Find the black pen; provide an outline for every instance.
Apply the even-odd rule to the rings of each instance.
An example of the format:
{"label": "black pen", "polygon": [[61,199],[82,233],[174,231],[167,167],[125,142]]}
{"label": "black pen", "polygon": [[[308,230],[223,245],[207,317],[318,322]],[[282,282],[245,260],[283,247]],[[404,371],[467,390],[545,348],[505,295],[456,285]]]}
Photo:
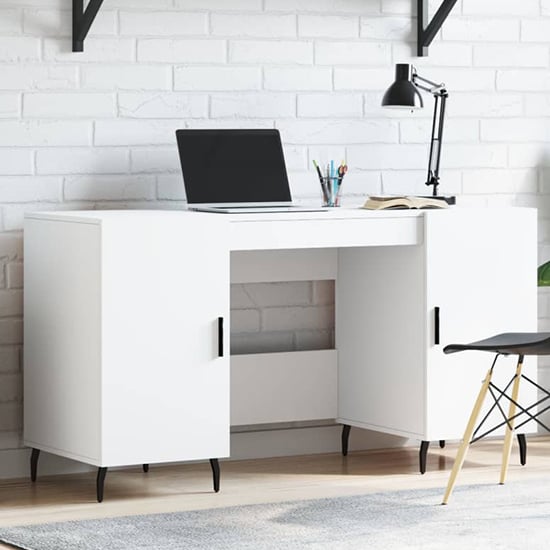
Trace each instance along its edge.
{"label": "black pen", "polygon": [[327,203],[328,205],[329,200],[326,185],[323,179],[322,173],[316,161],[314,159],[313,162],[315,168],[316,168],[321,186],[323,195],[326,204]]}

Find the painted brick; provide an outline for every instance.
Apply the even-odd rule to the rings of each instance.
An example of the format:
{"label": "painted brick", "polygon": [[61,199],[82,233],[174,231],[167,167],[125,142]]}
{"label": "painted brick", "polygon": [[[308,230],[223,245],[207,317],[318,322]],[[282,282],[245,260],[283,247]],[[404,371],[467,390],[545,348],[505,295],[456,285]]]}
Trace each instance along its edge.
{"label": "painted brick", "polygon": [[382,69],[339,68],[336,68],[334,72],[334,86],[335,90],[351,90],[362,91],[371,90],[384,91],[391,83],[391,75],[392,71],[386,68]]}
{"label": "painted brick", "polygon": [[316,121],[300,120],[291,122],[288,121],[277,123],[286,142],[297,144],[339,144],[362,143],[385,143],[398,142],[398,131],[397,122],[390,120],[366,120],[362,121],[350,120],[342,121],[326,120]]}
{"label": "painted brick", "polygon": [[476,93],[456,93],[448,103],[448,116],[483,117],[521,116],[523,112],[523,98],[518,94],[498,94]]}
{"label": "painted brick", "polygon": [[550,116],[550,97],[546,94],[541,95],[537,94],[530,94],[525,96],[524,100],[525,102],[525,114],[528,116]]}
{"label": "painted brick", "polygon": [[409,42],[416,38],[416,25],[414,20],[409,17],[399,18],[401,17],[361,17],[360,37],[372,40],[396,40]]}
{"label": "painted brick", "polygon": [[[425,153],[425,167],[421,170],[389,170],[382,173],[382,194],[412,194],[423,195],[430,194],[432,188],[425,185],[427,177],[428,150],[426,148]],[[439,189],[440,194],[459,195],[462,193],[462,179],[460,170],[456,170],[442,169],[440,173],[441,180]]]}
{"label": "painted brick", "polygon": [[19,351],[18,347],[14,346],[5,346],[0,348],[0,372],[5,373],[14,373],[20,371],[19,358]]}
{"label": "painted brick", "polygon": [[37,152],[36,159],[36,169],[38,174],[109,174],[124,173],[128,171],[129,165],[129,156],[127,150],[123,149],[99,149],[77,148],[66,149],[62,148],[56,148],[54,149],[42,149]]}
{"label": "painted brick", "polygon": [[[199,9],[204,10],[217,9],[221,9],[225,11],[236,10],[245,10],[250,11],[262,9],[262,0],[232,0],[228,4],[227,0],[175,0],[175,6],[185,9]],[[134,7],[135,3],[130,0],[127,1]]]}
{"label": "painted brick", "polygon": [[315,63],[321,65],[388,65],[391,60],[391,48],[386,44],[381,43],[359,42],[355,41],[353,42],[317,42],[315,49]]}
{"label": "painted brick", "polygon": [[534,143],[529,143],[527,144],[511,144],[508,146],[509,152],[509,166],[515,168],[520,168],[550,166],[550,157],[545,153],[545,149],[540,144]]}
{"label": "painted brick", "polygon": [[538,179],[538,175],[537,170],[531,169],[501,169],[497,170],[491,169],[486,170],[467,170],[463,172],[463,192],[469,194],[489,193],[494,194],[499,194],[508,193],[512,194],[521,193],[533,193],[537,191]]}
{"label": "painted brick", "polygon": [[[29,176],[24,176],[20,174],[24,173],[21,169],[15,176],[0,177],[0,194],[3,203],[49,202],[62,202],[62,179],[59,177],[45,176],[47,177]],[[2,151],[0,151],[0,172],[4,164],[2,161]],[[17,151],[22,152],[30,156],[30,152],[24,151]]]}
{"label": "painted brick", "polygon": [[6,317],[21,316],[23,313],[23,294],[21,290],[11,290],[0,290],[0,317]]}
{"label": "painted brick", "polygon": [[16,94],[0,94],[0,118],[14,118],[19,116],[19,96]]}
{"label": "painted brick", "polygon": [[26,118],[52,118],[56,119],[67,118],[96,118],[113,117],[116,111],[115,106],[115,96],[111,93],[52,93],[40,92],[38,93],[26,93],[23,97],[23,116]]}
{"label": "painted brick", "polygon": [[[311,304],[312,291],[310,282],[286,282],[282,283],[258,283],[243,285],[246,288],[243,289],[251,304],[248,308],[261,308],[275,306],[286,306],[307,305]],[[232,302],[232,307],[236,306]]]}
{"label": "painted brick", "polygon": [[[135,40],[128,38],[98,38],[90,37],[86,39],[85,47],[85,51],[78,54],[78,63],[94,62],[98,63],[123,62],[132,62],[135,58]],[[70,39],[50,39],[46,38],[44,41],[44,60],[49,61],[64,62],[75,63],[75,54],[72,52]]]}
{"label": "painted brick", "polygon": [[[454,93],[463,91],[472,92],[482,91],[485,92],[491,92],[495,91],[496,85],[496,71],[491,69],[467,68],[451,68],[441,69],[431,69],[423,75],[428,78],[432,77],[439,82],[445,83],[449,92],[452,101],[454,97]],[[424,93],[425,106],[430,106],[431,101],[428,94]]]}
{"label": "painted brick", "polygon": [[22,31],[22,13],[19,9],[11,8],[9,9],[0,9],[0,33],[3,35],[20,34]]}
{"label": "painted brick", "polygon": [[21,401],[23,397],[23,381],[20,373],[15,373],[11,374],[0,374],[0,403],[4,403]]}
{"label": "painted brick", "polygon": [[92,126],[90,122],[78,121],[0,121],[0,146],[42,146],[87,145],[91,143],[91,132]]}
{"label": "painted brick", "polygon": [[493,120],[481,120],[481,139],[484,141],[492,141],[508,143],[511,142],[548,142],[550,135],[550,128],[547,120],[541,119],[510,119],[501,118]]}
{"label": "painted brick", "polygon": [[547,67],[549,62],[549,54],[547,46],[537,46],[521,44],[507,45],[485,45],[474,45],[473,52],[473,61],[475,66],[490,67]]}
{"label": "painted brick", "polygon": [[[32,151],[17,149],[9,148],[11,149],[0,149],[0,176],[26,174],[32,174],[33,165],[32,162]],[[0,177],[0,186],[4,180]],[[1,195],[4,202],[4,197]]]}
{"label": "painted brick", "polygon": [[[23,288],[23,280],[24,270],[22,262],[9,262],[6,266],[7,287],[11,289],[18,289]],[[2,361],[2,355],[0,350],[0,364]]]}
{"label": "painted brick", "polygon": [[260,312],[256,309],[240,309],[238,310],[231,310],[230,318],[231,331],[239,333],[259,332],[260,328]]}
{"label": "painted brick", "polygon": [[145,145],[175,145],[175,129],[185,127],[185,121],[163,120],[122,120],[110,121],[104,120],[95,122],[95,144],[100,146],[111,145],[129,146],[136,145],[140,146]]}
{"label": "painted brick", "polygon": [[332,90],[332,69],[325,67],[266,67],[264,70],[264,87],[268,90],[278,90],[283,91],[298,90],[303,91],[320,90]]}
{"label": "painted brick", "polygon": [[458,18],[454,17],[448,19],[442,27],[442,35],[444,40],[473,41],[494,42],[498,41],[505,42],[510,42],[515,40],[519,40],[520,32],[520,25],[519,21],[514,19],[494,18],[468,18],[464,17]]}
{"label": "painted brick", "polygon": [[21,344],[23,341],[23,324],[21,319],[14,319],[8,318],[6,319],[0,318],[0,345],[9,344]]}
{"label": "painted brick", "polygon": [[314,281],[313,284],[312,303],[316,305],[334,305],[335,301],[335,286],[334,281],[330,280],[323,280],[319,281]]}
{"label": "painted brick", "polygon": [[131,173],[160,173],[181,171],[181,167],[177,147],[173,146],[169,148],[162,147],[152,148],[136,148],[131,150]]}
{"label": "painted brick", "polygon": [[[460,142],[476,142],[479,138],[479,121],[470,119],[455,119],[449,119],[445,126],[444,137],[445,143]],[[420,119],[417,118],[409,120],[402,120],[400,123],[400,141],[403,143],[428,143],[431,136],[432,121],[429,119]]]}
{"label": "painted brick", "polygon": [[63,89],[63,90],[76,88],[78,84],[78,72],[76,66],[38,65],[30,64],[6,65],[2,66],[2,81],[1,88],[7,90],[32,90]]}
{"label": "painted brick", "polygon": [[261,118],[294,117],[296,114],[296,98],[294,94],[278,93],[269,93],[257,94],[246,94],[216,95],[211,98],[211,116],[215,118]]}
{"label": "painted brick", "polygon": [[505,167],[507,164],[507,147],[503,145],[469,144],[457,144],[451,143],[446,145],[444,154],[442,155],[441,164],[442,168],[451,168],[480,167],[494,168]]}
{"label": "painted brick", "polygon": [[[343,206],[358,206],[363,205],[366,195],[377,194],[382,194],[381,181],[381,176],[379,170],[359,170],[354,166],[350,166],[350,170],[347,174],[342,185],[342,191],[343,195],[341,201]],[[347,197],[351,198],[348,203]]]}
{"label": "painted brick", "polygon": [[395,144],[397,145],[386,144],[388,145],[348,146],[348,164],[358,169],[369,169],[373,170],[388,169],[392,170],[411,169],[419,169],[423,168],[427,165],[428,155],[428,151],[424,145]]}
{"label": "painted brick", "polygon": [[261,88],[261,69],[256,67],[212,66],[203,67],[199,66],[191,67],[185,66],[174,68],[174,89],[192,91],[196,90],[221,91],[242,91],[257,90]]}
{"label": "painted brick", "polygon": [[0,431],[20,431],[22,427],[22,407],[21,403],[15,402],[11,402],[7,403],[0,403]]}
{"label": "painted brick", "polygon": [[497,89],[505,91],[547,92],[550,88],[550,73],[546,70],[499,70],[497,73]]}
{"label": "painted brick", "polygon": [[203,95],[164,93],[122,92],[118,94],[119,114],[120,117],[135,118],[159,118],[208,117],[208,97]]}
{"label": "painted brick", "polygon": [[0,234],[0,257],[4,260],[19,260],[23,258],[23,242],[22,233],[16,232],[4,232]]}
{"label": "painted brick", "polygon": [[211,17],[211,31],[213,35],[232,37],[247,37],[292,38],[296,36],[296,16],[289,14],[280,15],[276,14],[233,14],[213,13]]}
{"label": "painted brick", "polygon": [[462,0],[462,14],[467,15],[484,15],[492,17],[496,14],[504,14],[508,16],[513,16],[530,15],[535,16],[539,15],[539,0],[521,0],[521,3],[514,0],[484,0],[481,2],[478,0]]}
{"label": "painted brick", "polygon": [[305,350],[312,350],[333,349],[335,345],[334,340],[334,330],[301,330],[295,332],[295,341],[296,349],[304,351]]}
{"label": "painted brick", "polygon": [[[467,41],[447,43],[440,41],[436,38],[430,47],[429,52],[429,56],[422,58],[422,67],[469,67],[472,63],[472,45]],[[416,44],[412,43],[408,44],[396,43],[392,43],[393,54],[393,58],[396,63],[411,63],[414,65],[418,65],[418,58],[416,52]],[[435,70],[432,79],[424,69],[421,74],[435,81],[437,78]],[[449,20],[445,22],[448,24]]]}
{"label": "painted brick", "polygon": [[119,13],[120,27],[120,34],[134,36],[149,36],[207,35],[208,31],[208,17],[206,13],[197,13],[181,11],[163,10],[164,11],[144,12],[128,12],[122,11]]}
{"label": "painted brick", "polygon": [[356,38],[359,34],[359,21],[357,17],[343,16],[334,16],[323,14],[325,15],[300,15],[298,18],[298,34],[302,37],[325,37],[342,39],[349,38]]}
{"label": "painted brick", "polygon": [[262,310],[262,330],[268,331],[287,330],[316,329],[332,329],[334,326],[334,308],[331,306],[310,306],[308,307],[270,307]]}
{"label": "painted brick", "polygon": [[363,99],[362,95],[354,94],[331,94],[303,94],[298,97],[298,117],[333,117],[337,118],[342,117],[362,117],[363,107]]}
{"label": "painted brick", "polygon": [[265,0],[265,10],[275,10],[309,12],[351,13],[364,14],[379,13],[380,9],[379,2],[366,2],[362,0]]}
{"label": "painted brick", "polygon": [[137,53],[138,61],[143,62],[184,63],[216,63],[225,62],[226,58],[226,43],[222,40],[203,40],[181,39],[158,39],[140,39],[138,42]]}
{"label": "painted brick", "polygon": [[521,21],[521,40],[525,42],[539,42],[548,45],[548,38],[550,34],[550,21],[540,18],[536,19],[526,19]]}
{"label": "painted brick", "polygon": [[260,63],[283,64],[311,64],[313,61],[313,44],[310,42],[281,40],[283,41],[269,41],[251,40],[243,41],[235,40],[230,42],[229,47],[229,61],[235,63]]}
{"label": "painted brick", "polygon": [[85,66],[81,68],[82,84],[83,88],[106,90],[118,89],[123,90],[167,90],[171,88],[172,84],[172,77],[170,68],[165,66],[152,66],[141,64],[135,66],[129,65],[122,66],[116,65],[109,66],[97,65]]}
{"label": "painted brick", "polygon": [[151,200],[155,198],[155,181],[153,177],[149,176],[136,176],[132,175],[116,176],[99,176],[94,174],[90,176],[70,176],[65,178],[64,189],[64,195],[66,200],[88,201],[89,200],[97,201],[110,200]]}
{"label": "painted brick", "polygon": [[14,63],[30,61],[38,61],[40,58],[40,54],[41,48],[40,39],[32,37],[22,37],[0,36],[0,62],[7,62]]}
{"label": "painted brick", "polygon": [[184,186],[182,176],[181,174],[175,175],[169,175],[157,176],[157,198],[162,200],[179,201],[183,201],[186,199]]}
{"label": "painted brick", "polygon": [[[46,36],[53,37],[72,37],[72,10],[45,9],[24,9],[24,34],[42,37]],[[116,35],[117,31],[117,12],[107,9],[101,9],[98,13],[91,28],[88,36],[92,37],[97,36],[112,35]]]}
{"label": "painted brick", "polygon": [[287,170],[296,171],[303,170],[308,167],[308,161],[307,148],[304,146],[299,146],[284,144],[283,146],[285,162]]}

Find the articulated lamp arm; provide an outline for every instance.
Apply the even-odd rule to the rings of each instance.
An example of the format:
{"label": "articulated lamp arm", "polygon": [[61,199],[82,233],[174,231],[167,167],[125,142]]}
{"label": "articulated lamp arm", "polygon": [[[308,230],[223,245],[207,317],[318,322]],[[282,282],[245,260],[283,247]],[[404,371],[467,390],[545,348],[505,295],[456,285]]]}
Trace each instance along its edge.
{"label": "articulated lamp arm", "polygon": [[434,97],[434,108],[430,149],[427,179],[425,183],[428,186],[433,186],[433,196],[437,196],[438,192],[440,162],[444,125],[446,102],[448,94],[444,84],[438,84],[419,76],[413,67],[412,82],[419,88],[431,93]]}

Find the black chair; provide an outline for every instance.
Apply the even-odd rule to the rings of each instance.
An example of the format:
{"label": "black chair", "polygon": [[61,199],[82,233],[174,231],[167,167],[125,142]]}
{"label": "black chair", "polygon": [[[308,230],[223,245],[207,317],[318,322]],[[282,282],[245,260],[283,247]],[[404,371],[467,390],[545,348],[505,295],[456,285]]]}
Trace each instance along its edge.
{"label": "black chair", "polygon": [[[466,344],[452,344],[444,347],[444,354],[470,350],[493,352],[495,356],[492,364],[484,380],[471,414],[453,466],[442,504],[447,504],[453,489],[458,474],[463,464],[469,445],[501,427],[507,425],[506,430],[503,451],[500,478],[500,485],[505,482],[511,450],[513,432],[528,422],[533,420],[549,432],[550,429],[537,418],[550,407],[549,406],[536,410],[539,405],[550,398],[550,393],[522,373],[522,369],[524,356],[550,355],[550,333],[502,333],[486,339]],[[497,360],[500,355],[517,355],[518,359],[515,373],[504,389],[498,388],[492,381],[492,376]],[[520,383],[522,379],[534,386],[545,395],[531,405],[524,407],[518,403]],[[478,432],[491,413],[497,408],[502,414],[504,420],[498,425],[478,436]],[[475,427],[478,417],[488,391],[495,401],[476,429]],[[524,464],[526,450],[524,436],[518,437],[520,444],[520,452],[523,445],[522,465]],[[509,404],[508,414],[505,413],[500,402],[503,397]],[[515,421],[521,417],[522,421],[514,427]],[[511,397],[506,393],[512,385]]]}

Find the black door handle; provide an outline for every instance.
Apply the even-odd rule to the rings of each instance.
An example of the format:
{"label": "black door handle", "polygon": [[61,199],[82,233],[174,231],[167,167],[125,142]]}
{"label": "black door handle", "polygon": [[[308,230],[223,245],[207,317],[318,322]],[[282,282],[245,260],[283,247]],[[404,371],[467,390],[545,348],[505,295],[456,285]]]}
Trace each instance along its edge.
{"label": "black door handle", "polygon": [[434,344],[439,346],[440,342],[440,307],[436,306],[434,309]]}
{"label": "black door handle", "polygon": [[223,317],[218,317],[218,357],[223,357],[224,355],[224,321]]}

